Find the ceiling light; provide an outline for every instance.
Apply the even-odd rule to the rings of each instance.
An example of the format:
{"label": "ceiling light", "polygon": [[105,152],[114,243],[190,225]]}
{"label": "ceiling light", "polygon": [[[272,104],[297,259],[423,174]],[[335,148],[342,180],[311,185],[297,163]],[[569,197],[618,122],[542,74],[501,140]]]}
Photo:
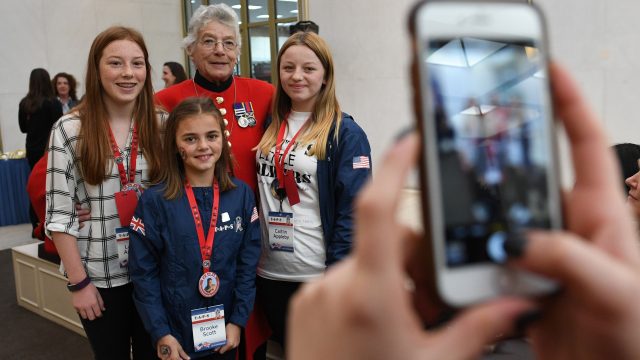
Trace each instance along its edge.
{"label": "ceiling light", "polygon": [[[262,6],[252,5],[248,5],[248,9],[251,10],[255,10],[262,9]],[[241,9],[242,6],[240,5],[233,5],[232,8],[237,9]]]}
{"label": "ceiling light", "polygon": [[430,55],[427,59],[427,63],[460,67],[472,67],[497,51],[506,46],[506,44],[487,40],[464,37],[465,38],[457,39],[451,41]]}
{"label": "ceiling light", "polygon": [[298,14],[298,10],[296,8],[295,10],[291,10],[290,13],[297,14]]}
{"label": "ceiling light", "polygon": [[472,116],[482,115],[486,114],[491,111],[496,107],[492,105],[474,105],[460,112],[460,114],[467,115],[474,115]]}
{"label": "ceiling light", "polygon": [[261,19],[268,19],[269,17],[269,15],[264,14],[262,15],[257,15],[256,18]]}

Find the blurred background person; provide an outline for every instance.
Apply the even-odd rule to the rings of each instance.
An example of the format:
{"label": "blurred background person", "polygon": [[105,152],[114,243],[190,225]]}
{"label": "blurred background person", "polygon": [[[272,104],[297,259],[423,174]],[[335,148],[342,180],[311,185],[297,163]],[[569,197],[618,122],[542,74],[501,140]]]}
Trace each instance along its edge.
{"label": "blurred background person", "polygon": [[44,152],[52,125],[62,116],[62,107],[55,99],[53,90],[49,74],[45,69],[38,68],[31,71],[29,82],[29,90],[26,96],[20,101],[19,108],[19,125],[21,132],[27,134],[26,141],[26,146],[27,158],[31,169],[42,156]]}
{"label": "blurred background person", "polygon": [[631,189],[629,187],[626,183],[626,180],[636,174],[639,170],[638,161],[640,158],[640,145],[631,143],[619,143],[612,146],[617,158],[620,167],[622,179],[624,180],[624,191],[627,192]]}
{"label": "blurred background person", "polygon": [[[36,68],[31,71],[29,82],[29,89],[27,95],[20,101],[18,114],[19,120],[19,126],[22,133],[26,133],[26,156],[31,170],[39,160],[43,156],[52,126],[62,115],[62,110],[61,105],[54,99],[54,93],[49,73],[44,68]],[[29,208],[30,219],[33,231],[37,228],[39,223],[37,215],[31,204]],[[32,236],[35,237],[35,235],[32,230]]]}
{"label": "blurred background person", "polygon": [[76,87],[77,83],[75,78],[70,74],[64,72],[60,72],[54,76],[52,83],[54,88],[55,95],[58,101],[62,107],[62,111],[64,114],[68,113],[70,109],[77,105],[78,101],[76,93]]}
{"label": "blurred background person", "polygon": [[638,223],[640,219],[640,145],[631,143],[621,143],[613,146],[612,149],[613,149],[619,164],[621,173],[621,177],[623,180],[623,188],[628,206]]}
{"label": "blurred background person", "polygon": [[162,79],[165,84],[165,89],[173,85],[178,84],[188,79],[186,73],[183,67],[180,63],[174,62],[167,62],[163,64]]}

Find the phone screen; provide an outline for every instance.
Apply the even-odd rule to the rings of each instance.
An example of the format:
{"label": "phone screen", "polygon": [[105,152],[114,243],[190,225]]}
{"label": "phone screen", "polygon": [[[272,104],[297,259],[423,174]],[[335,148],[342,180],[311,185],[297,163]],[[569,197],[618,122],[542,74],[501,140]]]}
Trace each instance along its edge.
{"label": "phone screen", "polygon": [[424,48],[423,65],[428,67],[432,106],[428,118],[435,123],[429,125],[435,134],[443,224],[447,267],[457,267],[490,261],[503,262],[506,258],[502,244],[508,235],[530,228],[551,228],[549,200],[549,172],[553,167],[552,159],[551,128],[546,62],[535,39],[464,36],[457,37],[430,38]]}

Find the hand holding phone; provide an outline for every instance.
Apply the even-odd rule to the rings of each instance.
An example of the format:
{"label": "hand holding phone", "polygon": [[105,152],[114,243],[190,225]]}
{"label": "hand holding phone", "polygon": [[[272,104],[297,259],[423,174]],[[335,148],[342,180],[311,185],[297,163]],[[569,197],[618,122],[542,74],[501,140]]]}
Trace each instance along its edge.
{"label": "hand holding phone", "polygon": [[414,83],[417,120],[423,143],[421,166],[422,193],[425,227],[430,236],[435,290],[446,303],[456,307],[464,306],[502,295],[539,295],[554,291],[556,284],[539,276],[505,267],[504,243],[507,238],[521,236],[530,229],[561,229],[562,223],[558,169],[553,131],[553,115],[548,74],[548,54],[544,21],[539,10],[530,4],[501,1],[435,1],[422,1],[413,11],[411,24],[414,54]]}

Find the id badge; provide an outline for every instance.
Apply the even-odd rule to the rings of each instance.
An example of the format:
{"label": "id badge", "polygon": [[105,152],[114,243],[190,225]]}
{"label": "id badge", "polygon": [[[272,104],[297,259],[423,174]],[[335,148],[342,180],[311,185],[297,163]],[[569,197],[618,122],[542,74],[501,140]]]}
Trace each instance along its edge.
{"label": "id badge", "polygon": [[119,265],[122,269],[128,266],[129,239],[130,239],[129,232],[129,227],[120,227],[115,229],[118,252]]}
{"label": "id badge", "polygon": [[191,310],[192,331],[194,343],[194,348],[196,352],[214,349],[226,344],[226,335],[224,313],[224,306],[221,304],[213,306]]}
{"label": "id badge", "polygon": [[283,212],[269,212],[268,217],[268,229],[270,249],[276,251],[294,252],[293,242],[294,236],[294,218],[293,213]]}
{"label": "id badge", "polygon": [[120,220],[121,226],[126,227],[130,226],[131,219],[134,213],[138,200],[138,193],[134,190],[126,190],[126,191],[115,192],[115,198],[116,206]]}

